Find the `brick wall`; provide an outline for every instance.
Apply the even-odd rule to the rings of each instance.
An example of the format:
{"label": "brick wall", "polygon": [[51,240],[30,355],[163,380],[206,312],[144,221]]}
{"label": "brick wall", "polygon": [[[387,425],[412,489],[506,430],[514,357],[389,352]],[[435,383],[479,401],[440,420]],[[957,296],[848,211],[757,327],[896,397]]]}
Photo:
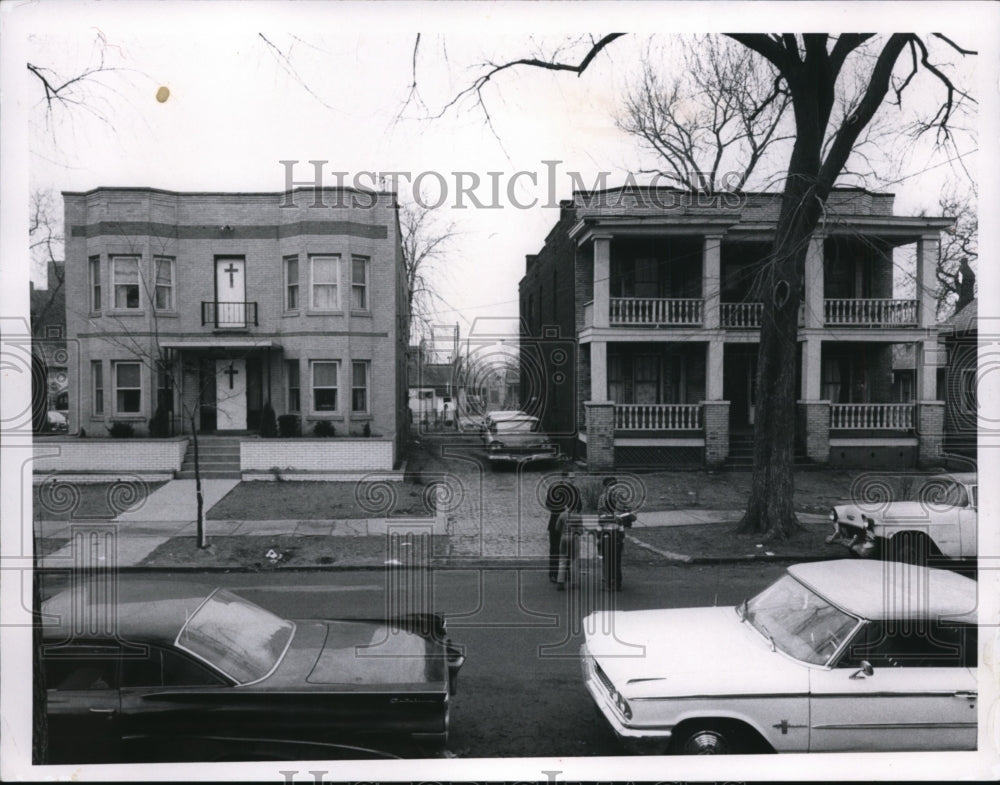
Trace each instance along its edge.
{"label": "brick wall", "polygon": [[587,456],[588,470],[597,471],[613,468],[614,464],[614,403],[597,402],[585,402],[587,429]]}
{"label": "brick wall", "polygon": [[945,406],[944,402],[925,402],[917,404],[918,431],[917,429],[919,455],[918,460],[920,466],[930,466],[939,465],[942,459],[944,438],[944,422]]}
{"label": "brick wall", "polygon": [[[106,472],[172,472],[179,470],[188,444],[188,439],[164,439],[152,440],[130,439],[87,439],[83,440],[63,441],[48,440],[34,446],[33,472],[82,472],[98,470]],[[56,449],[60,452],[57,456],[50,455]]]}
{"label": "brick wall", "polygon": [[825,464],[830,461],[830,403],[826,401],[813,401],[809,402],[799,401],[797,405],[797,430],[804,442],[805,453],[807,458],[814,463]]}
{"label": "brick wall", "polygon": [[267,471],[273,468],[320,472],[364,471],[387,471],[393,469],[393,440],[372,438],[358,439],[335,438],[331,439],[287,439],[245,440],[240,443],[241,471]]}
{"label": "brick wall", "polygon": [[702,401],[702,410],[705,444],[705,463],[709,466],[718,466],[724,463],[729,453],[729,411],[730,405],[728,401]]}

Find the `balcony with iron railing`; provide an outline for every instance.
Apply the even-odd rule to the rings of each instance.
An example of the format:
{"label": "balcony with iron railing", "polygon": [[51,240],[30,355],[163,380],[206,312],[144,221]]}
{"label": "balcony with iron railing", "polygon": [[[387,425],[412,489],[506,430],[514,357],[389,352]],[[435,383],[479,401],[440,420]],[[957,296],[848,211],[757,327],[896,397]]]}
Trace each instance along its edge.
{"label": "balcony with iron railing", "polygon": [[911,403],[835,403],[830,406],[830,430],[845,431],[912,431],[915,426],[915,405]]}
{"label": "balcony with iron railing", "polygon": [[201,320],[203,326],[211,326],[217,329],[245,329],[251,326],[258,327],[258,302],[229,302],[201,301]]}
{"label": "balcony with iron railing", "polygon": [[694,432],[702,430],[702,404],[614,404],[614,427],[616,431],[677,431]]}
{"label": "balcony with iron railing", "polygon": [[918,299],[873,299],[839,298],[824,300],[824,323],[828,326],[891,327],[918,327]]}
{"label": "balcony with iron railing", "polygon": [[656,327],[685,326],[700,326],[703,322],[703,300],[699,298],[655,298],[615,297],[609,299],[609,322],[611,326],[652,326]]}

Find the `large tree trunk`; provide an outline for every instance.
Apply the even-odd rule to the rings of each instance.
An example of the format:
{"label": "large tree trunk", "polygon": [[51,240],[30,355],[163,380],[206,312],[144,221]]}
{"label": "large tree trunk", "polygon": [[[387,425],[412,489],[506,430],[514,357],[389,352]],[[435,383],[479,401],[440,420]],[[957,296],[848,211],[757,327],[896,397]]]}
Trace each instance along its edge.
{"label": "large tree trunk", "polygon": [[826,197],[818,193],[815,183],[819,149],[819,138],[812,150],[800,129],[791,161],[771,256],[758,282],[760,296],[764,305],[759,347],[752,486],[747,508],[739,528],[741,532],[763,533],[768,540],[784,539],[800,528],[794,509],[794,452],[797,392],[796,379],[798,316],[806,254],[820,213],[819,200]]}

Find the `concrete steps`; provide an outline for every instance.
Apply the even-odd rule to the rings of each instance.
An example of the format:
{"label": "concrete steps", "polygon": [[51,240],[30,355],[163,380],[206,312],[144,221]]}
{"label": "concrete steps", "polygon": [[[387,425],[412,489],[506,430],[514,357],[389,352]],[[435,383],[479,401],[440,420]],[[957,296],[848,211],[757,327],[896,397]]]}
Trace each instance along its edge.
{"label": "concrete steps", "polygon": [[[200,436],[198,440],[199,470],[202,479],[240,479],[240,438],[234,437]],[[176,479],[195,479],[194,445],[192,440],[188,445],[180,470],[175,473]]]}

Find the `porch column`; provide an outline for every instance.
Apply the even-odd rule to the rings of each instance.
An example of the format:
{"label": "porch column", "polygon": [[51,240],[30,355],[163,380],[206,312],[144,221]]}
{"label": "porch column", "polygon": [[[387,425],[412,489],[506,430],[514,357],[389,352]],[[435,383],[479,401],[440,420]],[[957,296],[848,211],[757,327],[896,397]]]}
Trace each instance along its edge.
{"label": "porch column", "polygon": [[721,401],[723,397],[724,361],[724,342],[720,340],[712,340],[707,343],[706,374],[706,382],[705,397],[707,401]]}
{"label": "porch column", "polygon": [[[593,284],[593,327],[598,328],[605,328],[609,326],[610,297],[610,277],[611,235],[593,237],[593,263],[594,267]],[[603,393],[597,400],[606,400],[606,393]]]}
{"label": "porch column", "polygon": [[702,282],[703,314],[703,325],[705,329],[718,329],[720,325],[721,264],[720,259],[721,235],[707,235],[704,239],[703,249]]}
{"label": "porch column", "polygon": [[[814,234],[810,239],[806,254],[804,274],[804,286],[805,328],[822,328],[825,320],[824,291],[824,236],[819,234]],[[806,395],[807,400],[813,396]]]}
{"label": "porch column", "polygon": [[595,341],[590,344],[590,401],[603,402],[608,401],[607,362],[607,343],[603,341]]}
{"label": "porch column", "polygon": [[[945,402],[937,400],[937,369],[939,365],[939,345],[936,336],[916,343],[916,360],[917,382],[916,424],[918,441],[918,463],[922,466],[930,466],[939,463],[943,453]],[[921,296],[921,322],[926,300]],[[935,299],[931,297],[932,308]]]}
{"label": "porch column", "polygon": [[587,466],[589,471],[611,469],[614,465],[614,404],[607,401],[585,401],[587,428]]}
{"label": "porch column", "polygon": [[730,402],[722,400],[707,400],[702,402],[702,409],[705,447],[705,462],[708,467],[715,467],[723,465],[728,458],[730,437],[729,426],[729,417]]}
{"label": "porch column", "polygon": [[916,278],[918,304],[918,325],[923,328],[933,327],[936,323],[936,294],[938,287],[936,272],[939,244],[939,234],[921,236],[917,243]]}
{"label": "porch column", "polygon": [[815,401],[820,400],[821,394],[822,364],[822,340],[817,337],[809,337],[802,343],[801,395],[802,399],[808,401]]}

